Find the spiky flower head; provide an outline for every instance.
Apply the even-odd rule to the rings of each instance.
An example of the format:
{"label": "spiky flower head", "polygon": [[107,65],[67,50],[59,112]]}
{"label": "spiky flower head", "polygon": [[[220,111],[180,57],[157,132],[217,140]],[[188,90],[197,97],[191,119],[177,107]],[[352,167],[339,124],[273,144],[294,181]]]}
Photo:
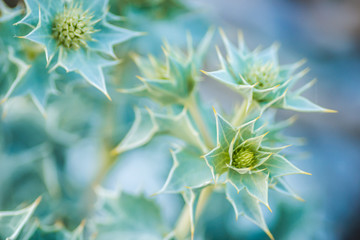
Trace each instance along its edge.
{"label": "spiky flower head", "polygon": [[282,181],[282,176],[292,174],[308,174],[296,167],[283,156],[279,152],[285,147],[275,147],[265,146],[267,133],[263,134],[264,127],[255,127],[257,119],[248,122],[237,128],[234,127],[221,116],[215,112],[217,128],[217,146],[204,156],[207,164],[210,167],[214,180],[225,184],[227,197],[234,207],[236,215],[243,214],[247,215],[250,219],[263,229],[270,237],[272,237],[267,227],[258,204],[261,202],[270,209],[268,202],[268,189],[270,184]]}
{"label": "spiky flower head", "polygon": [[220,31],[226,49],[227,55],[225,59],[218,49],[218,55],[222,68],[219,70],[211,72],[203,72],[218,81],[232,88],[244,97],[247,102],[247,109],[253,104],[264,110],[270,107],[283,108],[298,111],[304,111],[308,112],[315,111],[331,112],[332,111],[321,107],[313,103],[307,99],[301,96],[303,92],[313,85],[315,81],[312,81],[295,91],[290,91],[297,81],[301,79],[309,70],[306,68],[299,71],[300,67],[304,64],[303,60],[293,64],[285,65],[280,65],[278,59],[278,45],[274,44],[270,47],[263,50],[257,49],[250,51],[246,46],[242,34],[239,34],[239,44],[236,48],[228,39],[224,33]]}
{"label": "spiky flower head", "polygon": [[16,24],[24,24],[32,27],[33,29],[30,33],[22,37],[40,44],[45,48],[45,55],[49,68],[47,71],[52,72],[58,67],[62,67],[68,72],[75,72],[79,74],[92,85],[100,90],[109,98],[102,69],[105,66],[113,65],[119,63],[114,52],[113,46],[141,34],[122,28],[118,27],[107,22],[108,13],[108,0],[48,0],[44,1],[36,0],[25,0],[27,14]]}
{"label": "spiky flower head", "polygon": [[195,50],[192,44],[191,38],[188,39],[188,51],[185,53],[177,48],[165,43],[163,48],[165,57],[164,61],[151,56],[148,59],[135,55],[133,57],[142,74],[142,76],[137,77],[144,83],[141,86],[130,89],[120,89],[119,91],[140,96],[148,97],[162,104],[181,104],[188,99],[200,78],[199,70],[203,64],[203,60],[213,35],[213,31],[211,28],[199,44]]}
{"label": "spiky flower head", "polygon": [[56,40],[58,44],[63,46],[68,49],[72,49],[76,50],[82,47],[87,47],[87,41],[92,40],[91,34],[95,32],[94,26],[99,20],[92,21],[93,15],[89,11],[85,11],[79,6],[74,6],[70,5],[70,7],[65,6],[63,12],[58,13],[55,17],[53,21],[53,36]]}
{"label": "spiky flower head", "polygon": [[275,67],[273,63],[271,62],[264,63],[260,62],[257,62],[252,65],[247,66],[247,69],[243,77],[250,84],[255,86],[255,88],[260,89],[267,89],[275,86],[278,84],[279,78],[278,80],[279,74],[279,68]]}

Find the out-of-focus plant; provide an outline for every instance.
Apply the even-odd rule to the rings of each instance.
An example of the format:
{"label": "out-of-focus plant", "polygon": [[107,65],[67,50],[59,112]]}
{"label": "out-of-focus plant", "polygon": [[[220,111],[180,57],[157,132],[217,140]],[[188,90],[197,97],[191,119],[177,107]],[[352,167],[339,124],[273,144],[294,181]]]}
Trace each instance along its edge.
{"label": "out-of-focus plant", "polygon": [[[263,216],[262,205],[271,210],[268,198],[269,188],[301,200],[282,177],[292,174],[309,174],[296,167],[284,153],[294,139],[283,135],[283,130],[294,122],[293,118],[277,122],[273,119],[278,108],[306,112],[332,112],[313,103],[300,95],[314,83],[313,81],[293,91],[293,86],[308,70],[298,71],[303,62],[287,65],[279,65],[276,45],[264,50],[249,51],[241,36],[238,48],[234,46],[220,29],[227,54],[226,58],[217,50],[221,66],[218,71],[203,71],[215,32],[211,26],[200,42],[195,44],[188,33],[186,50],[165,41],[162,48],[164,57],[158,56],[158,48],[146,58],[134,48],[121,54],[132,59],[139,69],[139,73],[121,66],[114,46],[142,34],[119,26],[137,26],[136,18],[123,18],[109,12],[108,1],[72,0],[25,0],[23,4],[11,9],[0,0],[0,59],[1,63],[0,82],[1,111],[0,130],[0,239],[183,239],[204,238],[200,233],[195,232],[195,227],[208,208],[207,202],[214,192],[221,194],[234,209],[236,218],[241,215],[261,228],[269,237],[273,238]],[[156,137],[167,134],[173,142],[171,153],[173,164],[161,189],[152,196],[130,194],[122,191],[112,192],[101,187],[118,161],[126,161],[126,151],[140,151]],[[158,21],[169,21],[176,16],[190,12],[192,8],[181,2],[175,1],[111,1],[117,13],[127,16],[145,16],[149,25]],[[242,95],[243,99],[240,107],[230,113],[211,111],[211,105],[200,93],[200,83],[207,74]],[[162,207],[154,199],[163,193],[180,194],[184,200],[183,209],[174,225],[168,224],[161,213]],[[137,75],[141,85],[135,86],[130,81],[120,86],[134,86],[123,89],[116,84],[131,75]],[[80,83],[83,78],[106,95],[108,99]],[[43,115],[38,116],[34,106],[21,96],[29,96]],[[135,103],[135,120],[131,118],[130,106]],[[95,165],[91,171],[87,167],[92,160]],[[107,89],[105,79],[109,81]]]}

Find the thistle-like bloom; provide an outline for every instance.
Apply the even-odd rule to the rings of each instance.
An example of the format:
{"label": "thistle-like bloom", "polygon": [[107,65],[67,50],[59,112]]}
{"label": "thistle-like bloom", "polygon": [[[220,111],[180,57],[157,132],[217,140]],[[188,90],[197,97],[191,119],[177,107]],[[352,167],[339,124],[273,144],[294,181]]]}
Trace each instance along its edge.
{"label": "thistle-like bloom", "polygon": [[87,47],[87,41],[94,41],[91,36],[95,31],[94,26],[100,19],[96,21],[92,21],[93,16],[88,13],[90,12],[85,11],[81,8],[77,6],[65,7],[63,12],[56,15],[53,21],[53,36],[57,43],[62,46],[68,49],[72,49],[77,50],[81,47]]}
{"label": "thistle-like bloom", "polygon": [[242,95],[247,102],[248,109],[252,103],[257,105],[263,110],[269,107],[283,108],[296,111],[315,112],[334,112],[334,111],[320,107],[300,95],[315,83],[315,81],[311,81],[299,89],[294,91],[290,91],[294,84],[308,72],[308,68],[298,72],[299,68],[303,65],[304,61],[300,61],[294,64],[286,65],[279,65],[277,50],[278,46],[275,44],[268,48],[261,51],[258,48],[253,51],[248,50],[243,39],[242,34],[239,35],[239,46],[236,48],[228,39],[222,31],[220,31],[227,53],[226,61],[218,49],[218,55],[222,68],[213,72],[203,72],[218,81],[226,85]]}
{"label": "thistle-like bloom", "polygon": [[216,117],[217,131],[217,146],[204,156],[207,163],[211,170],[215,182],[221,182],[226,184],[226,191],[227,197],[234,207],[237,216],[243,214],[260,227],[271,237],[272,237],[266,225],[259,206],[259,201],[269,208],[268,199],[268,193],[269,183],[282,181],[281,177],[285,175],[296,174],[308,174],[298,169],[279,153],[282,148],[271,148],[262,144],[265,140],[267,134],[258,135],[262,128],[255,129],[255,123],[257,119],[251,121],[244,124],[237,129],[235,128],[222,117],[215,112]]}
{"label": "thistle-like bloom", "polygon": [[33,30],[23,38],[42,44],[45,48],[47,63],[51,62],[51,70],[60,66],[64,68],[68,71],[74,71],[78,73],[90,83],[107,95],[105,81],[102,70],[104,66],[116,64],[113,46],[117,44],[139,35],[138,33],[109,24],[106,20],[108,13],[108,0],[95,0],[91,1],[81,0],[74,0],[70,1],[62,0],[26,0],[27,15],[17,24],[25,24],[33,27]]}
{"label": "thistle-like bloom", "polygon": [[120,89],[121,92],[135,94],[133,95],[148,97],[163,104],[183,104],[188,99],[199,80],[199,76],[198,69],[202,67],[203,60],[213,35],[213,31],[209,30],[195,51],[190,40],[189,41],[187,54],[185,54],[178,49],[167,44],[166,43],[164,49],[165,57],[165,61],[161,61],[150,55],[149,60],[134,55],[135,62],[142,73],[143,77],[137,77],[144,83],[141,86],[130,89]]}

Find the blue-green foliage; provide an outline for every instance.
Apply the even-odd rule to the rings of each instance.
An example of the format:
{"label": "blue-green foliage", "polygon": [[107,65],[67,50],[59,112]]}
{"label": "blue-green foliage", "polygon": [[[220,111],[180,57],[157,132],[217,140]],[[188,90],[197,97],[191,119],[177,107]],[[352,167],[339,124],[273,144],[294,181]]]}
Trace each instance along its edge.
{"label": "blue-green foliage", "polygon": [[[88,239],[173,239],[204,238],[194,228],[206,207],[206,201],[215,190],[234,208],[236,218],[241,215],[261,228],[269,237],[273,238],[265,221],[261,205],[265,205],[270,210],[268,189],[302,200],[289,186],[283,177],[292,174],[308,174],[293,165],[283,153],[289,144],[300,143],[298,139],[285,136],[282,131],[294,122],[294,118],[279,122],[275,121],[276,110],[280,108],[289,110],[309,112],[332,112],[311,102],[301,95],[313,82],[293,91],[293,87],[307,70],[298,71],[302,64],[279,65],[276,45],[267,49],[250,51],[240,36],[238,47],[234,46],[220,29],[227,54],[224,58],[218,49],[221,70],[204,72],[215,31],[206,25],[207,32],[198,43],[194,44],[190,33],[187,37],[171,26],[179,17],[192,12],[191,7],[180,1],[110,1],[97,0],[25,0],[23,5],[11,10],[0,0],[0,114],[0,239],[69,239],[73,240]],[[172,166],[163,185],[153,196],[168,193],[181,195],[184,201],[184,209],[175,224],[167,222],[161,212],[164,206],[142,194],[130,194],[123,191],[111,192],[100,187],[114,170],[119,160],[126,161],[127,153],[140,151],[154,139],[164,137],[171,143]],[[212,106],[200,92],[202,77],[201,71],[241,94],[243,98],[241,106],[228,114],[208,111]],[[159,57],[158,34],[170,28],[187,41],[181,47],[165,41],[162,48],[164,57]],[[136,37],[141,37],[143,29],[148,30],[151,48],[143,48],[141,41],[134,45],[119,44]],[[83,79],[105,94],[107,99],[99,92],[82,84]],[[137,86],[133,80],[137,74],[142,84]],[[152,50],[145,59],[143,49]],[[129,58],[139,71],[130,67]],[[121,55],[124,59],[124,66],[119,65]],[[134,26],[135,32],[123,27]],[[140,172],[130,173],[137,177]],[[152,154],[156,157],[158,153],[154,150]]]}

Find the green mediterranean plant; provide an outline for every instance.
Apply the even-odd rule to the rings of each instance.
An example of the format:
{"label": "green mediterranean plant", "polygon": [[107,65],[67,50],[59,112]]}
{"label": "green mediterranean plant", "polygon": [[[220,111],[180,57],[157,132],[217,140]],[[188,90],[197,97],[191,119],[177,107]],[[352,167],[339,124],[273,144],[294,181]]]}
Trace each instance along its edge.
{"label": "green mediterranean plant", "polygon": [[[319,106],[302,95],[315,81],[299,86],[308,69],[301,69],[305,61],[287,65],[280,65],[276,44],[266,49],[248,50],[241,33],[236,47],[220,28],[218,32],[208,24],[201,29],[176,29],[162,24],[173,23],[197,10],[185,2],[154,0],[135,1],[65,0],[26,0],[13,9],[0,0],[0,97],[1,101],[0,140],[0,239],[12,240],[59,239],[79,240],[86,239],[141,239],[146,240],[169,239],[206,239],[204,228],[210,207],[225,213],[226,209],[223,204],[210,206],[209,200],[216,194],[234,210],[235,221],[240,216],[257,225],[270,239],[274,238],[263,211],[276,212],[276,207],[269,203],[269,190],[302,200],[289,185],[284,176],[295,174],[312,175],[295,166],[288,151],[290,145],[298,145],[299,139],[287,136],[283,133],[294,121],[294,117],[280,121],[276,113],[280,109],[301,112],[336,112]],[[224,86],[221,95],[232,91],[239,94],[235,108],[229,111],[218,103],[210,101],[207,93],[201,88],[213,79]],[[134,191],[132,180],[145,178],[142,174],[158,171],[162,170],[162,177],[153,190]],[[179,44],[165,40],[160,47],[154,32],[160,25],[183,37]],[[225,50],[224,54],[214,46],[219,31]],[[217,53],[221,70],[212,67],[212,53]],[[129,172],[121,169],[126,162],[133,162],[137,167]],[[164,214],[165,209],[177,209],[172,218]],[[118,183],[115,179],[128,176],[125,182]],[[176,204],[170,200],[176,196],[182,197]],[[170,150],[169,156],[163,148],[164,141]],[[152,159],[161,159],[162,165],[158,161],[151,163]],[[83,80],[97,89],[89,88]],[[151,155],[145,151],[151,147]],[[145,42],[151,47],[143,48]]]}

